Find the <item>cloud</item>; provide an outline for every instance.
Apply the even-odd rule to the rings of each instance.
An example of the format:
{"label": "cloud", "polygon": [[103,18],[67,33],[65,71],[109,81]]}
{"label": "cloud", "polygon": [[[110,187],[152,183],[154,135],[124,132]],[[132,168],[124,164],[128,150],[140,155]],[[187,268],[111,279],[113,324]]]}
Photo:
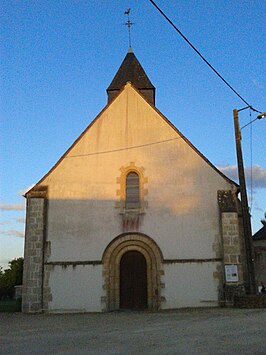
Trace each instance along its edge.
{"label": "cloud", "polygon": [[5,225],[11,223],[11,221],[9,220],[2,220],[4,221],[0,221],[0,225]]}
{"label": "cloud", "polygon": [[25,210],[25,204],[0,204],[0,210]]}
{"label": "cloud", "polygon": [[264,85],[257,81],[258,80],[253,79],[251,80],[254,85],[257,89],[264,89]]}
{"label": "cloud", "polygon": [[0,225],[5,225],[14,223],[14,221],[17,223],[21,223],[25,224],[26,220],[25,218],[12,218],[8,220],[4,220],[0,221]]}
{"label": "cloud", "polygon": [[224,166],[217,166],[218,169],[224,174],[231,179],[235,181],[238,181],[238,171],[237,166],[231,165],[228,165]]}
{"label": "cloud", "polygon": [[8,264],[10,260],[6,259],[0,259],[0,264]]}
{"label": "cloud", "polygon": [[4,235],[9,236],[20,237],[24,238],[24,233],[25,235],[24,231],[20,231],[13,229],[12,229],[5,231],[1,231],[1,234]]}
{"label": "cloud", "polygon": [[25,218],[17,218],[14,220],[18,223],[25,223]]}
{"label": "cloud", "polygon": [[[261,189],[262,188],[266,188],[266,168],[264,168],[259,165],[255,165],[251,168],[252,167],[245,168],[245,175],[246,181],[248,188],[250,185],[251,177],[252,175],[252,184],[253,188]],[[231,179],[235,181],[238,181],[238,170],[237,166],[232,165],[229,165],[225,166],[218,166],[217,168],[223,173]]]}

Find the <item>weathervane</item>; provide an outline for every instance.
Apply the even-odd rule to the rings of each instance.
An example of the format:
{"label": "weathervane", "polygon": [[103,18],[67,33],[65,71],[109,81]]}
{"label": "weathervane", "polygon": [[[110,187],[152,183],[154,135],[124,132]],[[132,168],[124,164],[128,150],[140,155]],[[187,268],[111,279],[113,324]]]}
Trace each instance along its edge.
{"label": "weathervane", "polygon": [[130,49],[131,47],[131,31],[130,33],[131,27],[134,23],[133,24],[130,20],[130,8],[128,8],[124,13],[126,16],[127,14],[128,19],[126,23],[123,24],[126,25],[128,28],[129,44]]}

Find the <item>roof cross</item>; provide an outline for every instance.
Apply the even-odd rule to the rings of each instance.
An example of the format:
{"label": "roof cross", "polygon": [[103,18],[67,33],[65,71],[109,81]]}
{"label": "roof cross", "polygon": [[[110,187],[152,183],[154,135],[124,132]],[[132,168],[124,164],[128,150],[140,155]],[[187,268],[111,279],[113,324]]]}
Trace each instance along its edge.
{"label": "roof cross", "polygon": [[125,16],[126,14],[128,19],[126,23],[123,24],[125,25],[128,27],[128,31],[129,45],[130,49],[131,47],[131,27],[134,23],[133,24],[130,20],[130,8],[129,8],[124,12]]}

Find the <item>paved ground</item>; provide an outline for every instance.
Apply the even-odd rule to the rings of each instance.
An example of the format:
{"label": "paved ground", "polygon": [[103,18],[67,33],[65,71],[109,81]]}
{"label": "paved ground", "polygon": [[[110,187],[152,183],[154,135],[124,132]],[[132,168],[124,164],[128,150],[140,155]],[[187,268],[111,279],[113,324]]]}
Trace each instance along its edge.
{"label": "paved ground", "polygon": [[179,310],[155,313],[145,312],[119,312],[100,314],[25,315],[20,313],[8,314],[0,313],[0,354],[6,354],[124,354],[261,354],[266,355],[266,310],[214,309],[193,309],[191,310]]}

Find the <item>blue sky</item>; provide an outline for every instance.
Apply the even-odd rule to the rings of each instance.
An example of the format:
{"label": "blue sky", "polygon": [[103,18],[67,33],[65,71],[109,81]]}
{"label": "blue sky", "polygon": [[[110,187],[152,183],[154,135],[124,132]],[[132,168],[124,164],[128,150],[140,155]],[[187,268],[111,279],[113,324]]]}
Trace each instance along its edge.
{"label": "blue sky", "polygon": [[[25,201],[21,195],[25,189],[38,181],[52,166],[107,103],[106,90],[127,52],[128,44],[125,10],[131,7],[132,35],[132,48],[156,89],[156,106],[211,162],[222,169],[228,176],[237,179],[232,109],[246,106],[235,94],[228,89],[163,18],[148,0],[132,1],[88,1],[52,0],[26,1],[1,0],[2,19],[1,30],[1,137],[0,265],[7,267],[7,261],[23,255],[24,235]],[[219,0],[199,1],[168,1],[156,0],[157,4],[161,7],[177,26],[237,91],[256,109],[266,112],[265,53],[265,21],[266,3],[262,1]],[[247,171],[247,183],[250,195],[250,171],[253,176],[252,224],[254,233],[261,227],[260,221],[266,210],[266,141],[265,136],[266,120],[258,120],[242,131],[243,154]],[[239,114],[241,126],[256,118],[255,114],[245,110]]]}

